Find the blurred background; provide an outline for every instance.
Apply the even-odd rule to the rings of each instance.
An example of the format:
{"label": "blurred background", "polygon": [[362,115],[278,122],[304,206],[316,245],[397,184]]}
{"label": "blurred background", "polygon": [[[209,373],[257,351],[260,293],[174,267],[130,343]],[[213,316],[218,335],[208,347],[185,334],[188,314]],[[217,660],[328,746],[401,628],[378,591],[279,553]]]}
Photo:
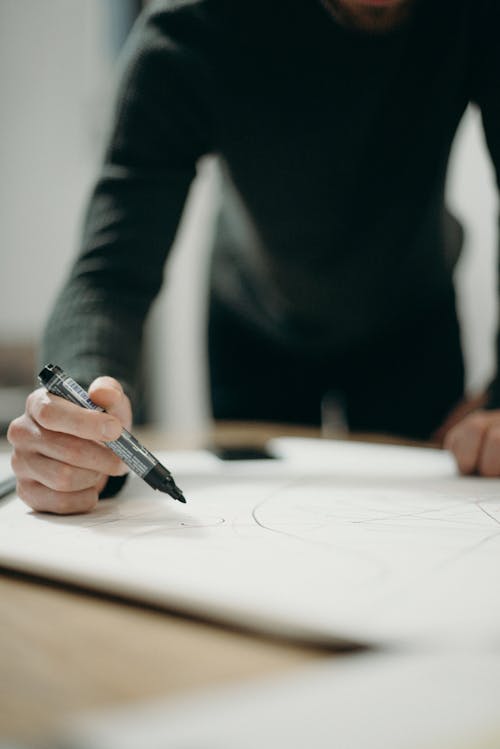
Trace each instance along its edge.
{"label": "blurred background", "polygon": [[[143,3],[136,0],[0,0],[0,70],[1,133],[0,142],[0,430],[23,409],[25,394],[32,388],[36,345],[50,306],[75,254],[85,202],[100,160],[108,122],[120,49]],[[210,160],[201,162],[172,256],[168,288],[164,289],[152,312],[148,328],[144,369],[149,379],[150,406],[146,419],[180,433],[194,431],[208,420],[205,365],[202,342],[208,251],[218,196],[217,164]],[[493,345],[496,315],[496,233],[497,199],[492,169],[486,154],[478,111],[470,108],[457,134],[448,181],[448,203],[466,228],[466,244],[456,275],[467,365],[467,381],[470,392],[480,390],[493,373]]]}

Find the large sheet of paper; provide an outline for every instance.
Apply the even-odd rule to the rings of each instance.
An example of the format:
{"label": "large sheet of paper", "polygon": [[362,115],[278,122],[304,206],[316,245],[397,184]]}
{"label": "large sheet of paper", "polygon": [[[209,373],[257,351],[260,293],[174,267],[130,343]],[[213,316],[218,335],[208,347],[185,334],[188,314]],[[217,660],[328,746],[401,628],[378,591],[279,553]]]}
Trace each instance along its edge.
{"label": "large sheet of paper", "polygon": [[170,467],[189,501],[184,507],[133,478],[120,498],[102,501],[92,514],[67,517],[34,513],[16,498],[0,505],[0,565],[110,592],[195,615],[277,635],[335,644],[347,641],[371,643],[385,641],[480,642],[485,645],[500,642],[500,480],[458,477],[451,457],[442,451],[349,443],[286,439],[271,444],[279,460],[227,464],[204,452],[163,454],[161,458]]}
{"label": "large sheet of paper", "polygon": [[290,749],[446,749],[497,749],[500,745],[500,716],[498,708],[500,689],[500,653],[455,653],[439,654],[373,654],[335,658],[283,678],[224,688],[185,698],[169,699],[129,706],[107,713],[76,717],[64,732],[63,749],[188,749],[249,749],[275,747]]}

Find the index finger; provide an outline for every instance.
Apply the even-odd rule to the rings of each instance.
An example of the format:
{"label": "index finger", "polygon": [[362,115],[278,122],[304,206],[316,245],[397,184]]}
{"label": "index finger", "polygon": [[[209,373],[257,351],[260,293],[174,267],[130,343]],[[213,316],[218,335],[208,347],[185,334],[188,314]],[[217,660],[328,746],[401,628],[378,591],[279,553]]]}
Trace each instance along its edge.
{"label": "index finger", "polygon": [[116,439],[121,435],[122,425],[117,419],[104,412],[88,410],[51,393],[47,392],[43,387],[28,395],[26,406],[27,414],[47,430],[70,434],[85,439],[100,441],[110,441]]}

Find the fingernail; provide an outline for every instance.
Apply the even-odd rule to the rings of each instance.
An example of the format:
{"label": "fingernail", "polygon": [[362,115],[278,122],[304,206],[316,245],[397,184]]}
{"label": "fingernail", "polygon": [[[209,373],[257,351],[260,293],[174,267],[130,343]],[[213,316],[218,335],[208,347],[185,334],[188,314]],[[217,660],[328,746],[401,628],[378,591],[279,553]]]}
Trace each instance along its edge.
{"label": "fingernail", "polygon": [[102,434],[106,439],[111,440],[117,439],[119,435],[119,431],[117,434],[117,426],[115,421],[109,420],[103,424],[102,429]]}

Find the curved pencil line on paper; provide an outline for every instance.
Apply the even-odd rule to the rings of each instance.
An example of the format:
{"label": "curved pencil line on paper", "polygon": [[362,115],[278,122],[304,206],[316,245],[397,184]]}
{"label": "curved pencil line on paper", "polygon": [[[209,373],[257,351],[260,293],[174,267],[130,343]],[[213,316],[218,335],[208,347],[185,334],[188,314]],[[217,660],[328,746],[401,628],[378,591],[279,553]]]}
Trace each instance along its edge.
{"label": "curved pencil line on paper", "polygon": [[500,519],[493,515],[489,512],[484,507],[481,502],[482,501],[478,501],[474,503],[477,508],[485,515],[489,518],[495,523],[499,525],[500,525]]}
{"label": "curved pencil line on paper", "polygon": [[[251,514],[254,521],[261,529],[290,538],[295,541],[316,547],[330,549],[334,548],[339,550],[363,561],[372,564],[377,570],[374,576],[364,584],[371,584],[374,580],[378,580],[388,576],[389,567],[378,558],[365,553],[361,554],[354,552],[351,548],[328,542],[307,539],[302,536],[267,525],[259,519],[258,514],[259,510],[276,496],[275,491],[267,497],[252,508]],[[283,486],[277,491],[281,492],[285,489],[295,484],[296,480],[283,487]]]}
{"label": "curved pencil line on paper", "polygon": [[[382,517],[373,517],[361,519],[351,519],[345,516],[326,512],[320,508],[312,506],[308,507],[297,506],[299,509],[312,510],[316,515],[325,519],[339,520],[348,524],[357,525],[388,521],[393,521],[405,518],[419,518],[440,512],[464,506],[465,502],[461,501],[448,506],[441,506],[438,508],[427,509],[416,512],[409,512],[393,514],[386,514]],[[440,521],[439,517],[437,520]]]}
{"label": "curved pencil line on paper", "polygon": [[496,532],[484,537],[476,542],[463,548],[453,555],[435,566],[435,570],[439,570],[447,567],[450,563],[454,563],[463,557],[471,554],[484,545],[496,538],[500,538],[500,531]]}

